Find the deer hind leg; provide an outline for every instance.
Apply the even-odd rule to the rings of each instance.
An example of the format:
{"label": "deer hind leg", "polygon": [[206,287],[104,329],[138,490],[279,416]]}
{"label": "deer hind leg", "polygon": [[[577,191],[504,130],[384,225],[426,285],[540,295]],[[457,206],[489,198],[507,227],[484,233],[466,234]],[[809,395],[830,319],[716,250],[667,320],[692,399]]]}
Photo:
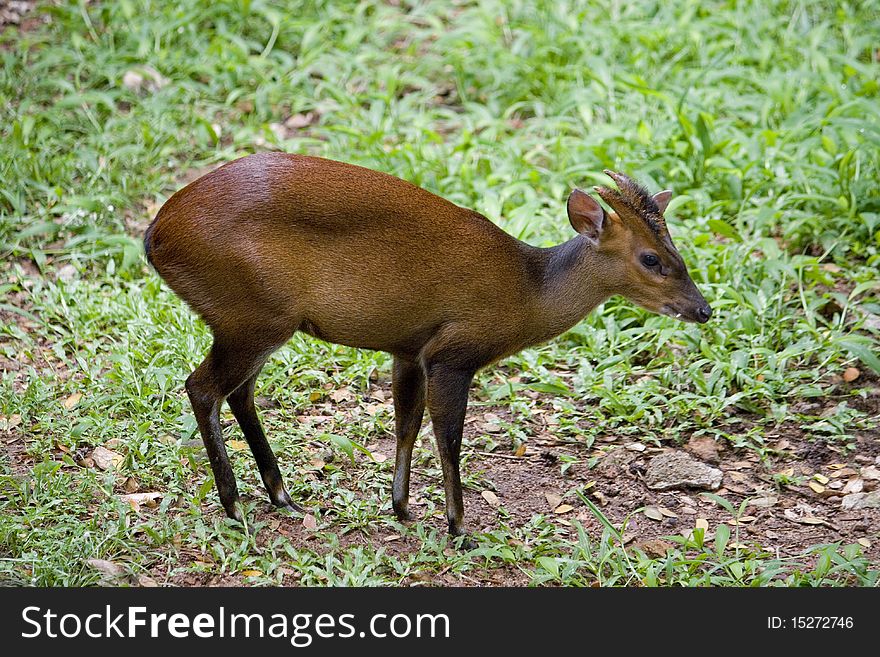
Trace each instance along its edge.
{"label": "deer hind leg", "polygon": [[[187,379],[186,388],[209,460],[221,502],[228,516],[242,523],[243,519],[238,503],[239,497],[236,480],[226,451],[219,419],[219,413],[223,401],[240,387],[255,378],[268,356],[284,342],[276,340],[257,339],[258,333],[248,333],[248,344],[245,346],[217,334],[208,356]],[[245,414],[247,438],[248,431],[261,448],[251,419],[259,426],[255,411],[251,405],[251,416]],[[271,456],[271,450],[263,437],[266,449],[254,454],[262,473],[265,462],[266,451]],[[236,396],[236,407],[243,408]],[[244,394],[242,398],[247,399],[250,395]]]}

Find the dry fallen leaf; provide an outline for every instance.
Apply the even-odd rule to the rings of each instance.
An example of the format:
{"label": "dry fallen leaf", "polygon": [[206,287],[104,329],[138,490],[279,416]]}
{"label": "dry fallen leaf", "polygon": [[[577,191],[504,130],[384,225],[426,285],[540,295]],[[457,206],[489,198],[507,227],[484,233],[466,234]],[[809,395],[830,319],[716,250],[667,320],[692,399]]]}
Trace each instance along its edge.
{"label": "dry fallen leaf", "polygon": [[844,371],[843,376],[843,380],[846,382],[852,382],[859,378],[860,374],[860,370],[854,367],[849,367]]}
{"label": "dry fallen leaf", "polygon": [[76,406],[82,397],[82,393],[77,392],[72,394],[63,401],[63,404],[66,409],[69,410]]}
{"label": "dry fallen leaf", "polygon": [[88,559],[87,564],[109,578],[118,578],[124,576],[126,572],[124,567],[114,562],[102,559]]}
{"label": "dry fallen leaf", "polygon": [[672,543],[659,539],[646,539],[648,540],[643,540],[636,544],[636,546],[644,551],[649,557],[656,558],[660,558],[665,557],[668,551],[675,547]]}
{"label": "dry fallen leaf", "polygon": [[334,391],[330,394],[330,397],[333,401],[338,403],[351,400],[355,397],[354,396],[349,387],[345,387]]}
{"label": "dry fallen leaf", "polygon": [[391,534],[382,539],[386,542],[391,542],[396,541],[401,539],[401,535]]}
{"label": "dry fallen leaf", "polygon": [[849,494],[862,492],[864,487],[864,483],[862,479],[855,478],[849,480],[841,491],[845,495]]}
{"label": "dry fallen leaf", "polygon": [[481,491],[481,495],[488,504],[494,508],[497,508],[500,504],[500,500],[494,492],[487,490]]}
{"label": "dry fallen leaf", "polygon": [[263,574],[262,570],[254,569],[247,569],[249,570],[244,570],[240,573],[242,576],[249,577],[259,576]]}
{"label": "dry fallen leaf", "polygon": [[128,477],[125,481],[123,485],[124,490],[128,493],[134,493],[138,491],[140,487],[139,482],[133,477]]}
{"label": "dry fallen leaf", "polygon": [[315,114],[311,112],[305,114],[299,113],[291,116],[285,120],[284,125],[289,129],[300,129],[311,125],[315,118]]}
{"label": "dry fallen leaf", "polygon": [[155,581],[152,577],[144,574],[137,575],[137,585],[141,587],[150,588],[159,587],[159,583]]}
{"label": "dry fallen leaf", "polygon": [[21,417],[18,413],[7,417],[0,415],[0,432],[7,431],[17,426],[21,423]]}
{"label": "dry fallen leaf", "polygon": [[865,548],[870,548],[872,544],[870,540],[866,538],[861,538],[856,541]]}
{"label": "dry fallen leaf", "polygon": [[372,452],[372,456],[374,460],[378,463],[382,463],[388,460],[388,456],[386,454],[379,452]]}
{"label": "dry fallen leaf", "polygon": [[814,479],[821,484],[826,485],[829,483],[830,479],[822,474],[818,473],[814,474]]}
{"label": "dry fallen leaf", "polygon": [[311,514],[306,513],[304,516],[302,522],[303,525],[306,529],[313,530],[317,529],[317,522],[315,517]]}
{"label": "dry fallen leaf", "polygon": [[644,443],[630,443],[625,446],[626,449],[637,452],[641,452],[645,451],[646,447]]}
{"label": "dry fallen leaf", "polygon": [[727,474],[728,477],[735,482],[740,483],[748,483],[750,480],[750,475],[748,474],[736,471],[728,471]]}
{"label": "dry fallen leaf", "polygon": [[555,509],[557,507],[562,503],[562,497],[555,493],[549,492],[545,492],[544,495],[551,508]]}
{"label": "dry fallen leaf", "polygon": [[142,505],[150,508],[154,508],[158,506],[157,500],[163,498],[163,493],[159,492],[146,492],[142,493],[136,493],[121,495],[120,499],[127,502],[135,512],[139,511]]}
{"label": "dry fallen leaf", "polygon": [[860,473],[861,477],[866,480],[880,481],[880,469],[873,465],[861,467]]}
{"label": "dry fallen leaf", "polygon": [[116,469],[124,460],[124,456],[102,446],[97,446],[91,454],[91,458],[96,466],[101,470]]}
{"label": "dry fallen leaf", "polygon": [[824,493],[826,489],[823,485],[817,482],[813,481],[808,484],[811,489],[818,494]]}
{"label": "dry fallen leaf", "polygon": [[663,520],[663,515],[659,509],[655,506],[647,506],[644,510],[644,515],[650,519],[657,521]]}
{"label": "dry fallen leaf", "polygon": [[[785,509],[782,514],[791,521],[802,524],[815,525],[825,524],[831,526],[826,520],[810,515],[798,516],[794,509]],[[811,511],[810,507],[805,505],[801,508],[808,513]],[[802,505],[798,505],[800,509]]]}
{"label": "dry fallen leaf", "polygon": [[125,72],[122,79],[122,83],[125,88],[135,93],[139,93],[145,90],[150,93],[154,93],[168,84],[168,79],[163,76],[154,68],[148,65],[142,65]]}
{"label": "dry fallen leaf", "polygon": [[567,504],[563,504],[559,506],[554,510],[554,514],[564,514],[572,511],[574,507]]}
{"label": "dry fallen leaf", "polygon": [[366,405],[365,409],[367,414],[373,417],[377,415],[383,411],[383,409],[387,408],[389,404],[383,403],[371,403]]}
{"label": "dry fallen leaf", "polygon": [[695,522],[695,529],[702,529],[707,532],[709,528],[709,523],[707,519],[703,518],[698,518]]}
{"label": "dry fallen leaf", "polygon": [[232,439],[227,441],[227,445],[234,451],[239,451],[247,449],[248,445],[246,441]]}
{"label": "dry fallen leaf", "polygon": [[761,508],[768,508],[773,506],[777,504],[779,500],[776,496],[766,496],[764,497],[757,497],[752,499],[748,501],[748,506],[753,506]]}
{"label": "dry fallen leaf", "polygon": [[521,443],[517,448],[514,453],[515,456],[520,457],[524,456],[526,452],[526,447],[525,443]]}

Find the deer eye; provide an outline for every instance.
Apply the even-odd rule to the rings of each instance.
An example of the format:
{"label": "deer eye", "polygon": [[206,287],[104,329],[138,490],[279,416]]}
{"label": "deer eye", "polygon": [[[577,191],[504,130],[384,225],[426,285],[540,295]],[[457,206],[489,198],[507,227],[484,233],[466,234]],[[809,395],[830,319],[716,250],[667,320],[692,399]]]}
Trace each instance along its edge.
{"label": "deer eye", "polygon": [[652,269],[658,266],[660,262],[657,256],[653,254],[645,254],[641,256],[641,263],[647,268]]}

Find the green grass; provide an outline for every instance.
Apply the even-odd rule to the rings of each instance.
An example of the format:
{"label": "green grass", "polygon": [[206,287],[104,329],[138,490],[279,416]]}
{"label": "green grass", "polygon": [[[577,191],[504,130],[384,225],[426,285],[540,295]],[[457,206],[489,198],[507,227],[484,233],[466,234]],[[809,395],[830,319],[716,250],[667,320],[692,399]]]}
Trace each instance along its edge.
{"label": "green grass", "polygon": [[[318,540],[295,547],[258,523],[243,535],[215,514],[217,502],[181,384],[211,343],[208,332],[143,261],[140,231],[185,175],[267,147],[340,159],[395,174],[481,212],[532,245],[551,245],[571,236],[562,206],[568,190],[604,182],[602,168],[620,169],[656,189],[673,187],[670,229],[717,316],[702,328],[647,314],[617,297],[557,341],[510,358],[502,364],[521,378],[513,384],[494,367],[478,376],[474,401],[508,408],[514,419],[528,417],[533,401],[522,393],[537,390],[561,411],[558,434],[588,446],[605,431],[668,444],[699,432],[764,455],[767,431],[786,419],[801,423],[810,439],[851,448],[854,428],[877,428],[877,420],[844,403],[826,418],[801,417],[791,409],[796,402],[837,392],[840,373],[849,365],[877,373],[880,243],[880,68],[877,54],[880,14],[874,2],[769,1],[717,2],[306,2],[117,0],[41,4],[51,22],[24,33],[8,27],[0,41],[0,356],[23,367],[2,374],[0,417],[18,416],[30,465],[21,473],[9,452],[0,456],[0,580],[42,585],[94,583],[87,558],[115,559],[137,572],[262,572],[253,583],[278,583],[282,567],[299,572],[303,584],[396,584],[416,572],[450,572],[477,579],[493,569],[513,568],[535,584],[821,585],[877,582],[878,572],[854,546],[817,546],[791,562],[762,552],[685,541],[663,560],[624,546],[610,527],[604,535],[563,535],[540,514],[524,527],[499,523],[470,554],[452,551],[438,521],[402,527],[390,518],[390,464],[331,462],[319,480],[304,477],[315,450],[338,434],[365,445],[394,429],[390,414],[337,409],[319,430],[296,419],[339,386],[363,392],[375,376],[388,379],[390,358],[297,337],[265,369],[257,391],[276,407],[264,418],[293,494],[342,509],[331,521],[320,518]],[[125,458],[120,472],[165,495],[158,511],[138,516],[117,498],[120,477],[74,466],[76,451],[113,440]],[[425,538],[420,551],[394,555],[378,541],[339,546],[341,536],[380,529]],[[162,74],[160,88],[126,89],[123,76],[147,65]],[[240,457],[234,463],[245,494],[262,495],[252,459]],[[416,461],[429,475],[440,473],[425,441]],[[514,422],[498,442],[519,444],[530,437]],[[285,118],[312,113],[312,125],[285,132]],[[426,499],[429,512],[443,508],[439,484]],[[75,392],[83,396],[71,409],[62,404]]]}

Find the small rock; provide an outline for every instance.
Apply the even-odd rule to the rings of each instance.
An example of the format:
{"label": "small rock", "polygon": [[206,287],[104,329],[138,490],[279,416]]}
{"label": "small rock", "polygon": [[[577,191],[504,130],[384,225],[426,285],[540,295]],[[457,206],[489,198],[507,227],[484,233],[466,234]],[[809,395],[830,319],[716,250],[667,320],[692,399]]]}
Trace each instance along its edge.
{"label": "small rock", "polygon": [[717,443],[713,438],[706,436],[692,437],[686,445],[686,449],[692,454],[702,460],[709,463],[716,464],[720,461]]}
{"label": "small rock", "polygon": [[637,455],[631,451],[624,448],[615,448],[604,455],[598,463],[596,468],[599,473],[604,474],[613,474],[624,469],[633,461],[637,458]]}
{"label": "small rock", "polygon": [[497,495],[493,491],[485,490],[480,493],[483,498],[491,507],[496,508],[500,505],[500,501]]}
{"label": "small rock", "polygon": [[870,465],[871,466],[862,467],[860,471],[861,477],[867,480],[880,481],[880,470],[876,466]]}
{"label": "small rock", "polygon": [[721,470],[710,466],[692,457],[680,450],[670,450],[655,456],[648,464],[645,476],[645,482],[648,488],[655,490],[664,490],[678,488],[694,488],[715,490],[720,487],[723,474]]}
{"label": "small rock", "polygon": [[845,510],[872,508],[880,508],[880,491],[876,491],[869,493],[854,493],[844,496],[841,501],[841,507]]}

